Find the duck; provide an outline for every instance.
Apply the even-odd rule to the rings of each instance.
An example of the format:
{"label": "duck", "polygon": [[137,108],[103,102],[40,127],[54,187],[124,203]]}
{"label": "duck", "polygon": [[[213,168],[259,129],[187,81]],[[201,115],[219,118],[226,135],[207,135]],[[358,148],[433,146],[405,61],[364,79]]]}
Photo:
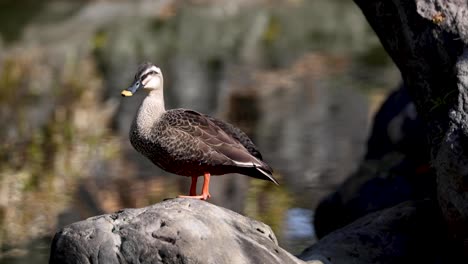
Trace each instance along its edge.
{"label": "duck", "polygon": [[[139,65],[132,84],[128,88],[121,91],[122,97],[131,97],[139,90],[145,91],[146,95],[137,111],[129,132],[130,143],[136,150],[157,166],[170,173],[187,177],[191,177],[191,183],[188,195],[181,195],[177,197],[206,200],[212,196],[209,191],[211,175],[216,176],[235,173],[272,182],[279,186],[278,182],[273,176],[273,169],[264,161],[258,148],[253,142],[242,130],[231,124],[220,119],[191,110],[182,108],[166,110],[164,102],[164,79],[161,69],[151,62],[147,62]],[[203,176],[203,185],[201,194],[197,195],[197,181],[199,176]]]}

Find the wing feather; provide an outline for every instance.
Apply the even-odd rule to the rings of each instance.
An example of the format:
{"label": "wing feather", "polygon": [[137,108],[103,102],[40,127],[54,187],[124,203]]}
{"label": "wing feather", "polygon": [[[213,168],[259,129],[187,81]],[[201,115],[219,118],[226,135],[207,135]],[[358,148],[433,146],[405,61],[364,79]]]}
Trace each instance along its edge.
{"label": "wing feather", "polygon": [[227,134],[235,139],[243,145],[249,152],[249,153],[255,157],[260,160],[264,160],[260,152],[257,147],[252,141],[243,131],[229,123],[225,122],[222,120],[212,117],[208,115],[203,115],[207,118],[212,122],[222,129]]}
{"label": "wing feather", "polygon": [[[199,149],[203,144],[211,150],[223,155],[237,165],[241,164],[253,166],[264,167],[266,164],[254,156],[247,150],[245,146],[215,123],[208,117],[192,110],[179,109],[169,111],[173,118],[169,118],[168,121],[169,127],[185,133],[189,135],[192,142],[186,142],[189,144],[193,144],[197,142]],[[204,153],[209,153],[208,149],[204,148]]]}

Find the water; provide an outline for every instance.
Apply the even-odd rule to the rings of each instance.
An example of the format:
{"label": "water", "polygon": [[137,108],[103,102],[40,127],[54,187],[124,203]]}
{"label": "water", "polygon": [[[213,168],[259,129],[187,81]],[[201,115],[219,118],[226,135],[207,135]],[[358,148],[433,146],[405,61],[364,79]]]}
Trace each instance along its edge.
{"label": "water", "polygon": [[305,245],[311,245],[316,242],[314,226],[312,225],[314,212],[312,210],[301,208],[291,208],[286,212],[285,219],[285,223],[283,229],[283,242],[289,249],[291,253],[298,254],[303,250]]}

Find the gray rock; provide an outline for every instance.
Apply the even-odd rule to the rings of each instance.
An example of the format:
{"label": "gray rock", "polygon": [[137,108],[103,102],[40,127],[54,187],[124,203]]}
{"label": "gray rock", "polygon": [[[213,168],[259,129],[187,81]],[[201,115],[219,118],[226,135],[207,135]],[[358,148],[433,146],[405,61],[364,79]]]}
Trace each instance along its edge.
{"label": "gray rock", "polygon": [[112,214],[97,216],[68,226],[59,231],[54,238],[51,249],[51,255],[49,263],[202,263],[305,263],[293,256],[278,246],[278,242],[270,227],[260,222],[248,218],[226,209],[201,201],[178,198],[169,200],[140,209],[126,209]]}
{"label": "gray rock", "polygon": [[401,71],[403,79],[427,128],[425,136],[429,139],[431,163],[436,172],[437,184],[437,199],[446,223],[455,254],[463,252],[466,264],[468,260],[468,170],[468,129],[467,125],[468,119],[468,49],[468,7],[466,1],[454,0],[373,1],[355,0],[387,51]]}
{"label": "gray rock", "polygon": [[[406,202],[391,208],[369,214],[344,227],[333,232],[326,236],[317,243],[305,250],[299,257],[304,260],[321,260],[326,263],[435,263],[443,257],[441,251],[441,221],[435,203],[430,200],[423,200],[415,202]],[[443,261],[439,263],[454,263]]]}

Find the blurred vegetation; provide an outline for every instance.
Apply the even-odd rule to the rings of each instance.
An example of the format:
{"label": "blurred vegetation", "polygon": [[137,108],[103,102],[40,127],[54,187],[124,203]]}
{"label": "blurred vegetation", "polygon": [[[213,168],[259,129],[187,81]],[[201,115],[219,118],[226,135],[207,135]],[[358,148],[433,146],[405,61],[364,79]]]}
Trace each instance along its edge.
{"label": "blurred vegetation", "polygon": [[5,42],[9,42],[13,41],[18,40],[21,35],[22,29],[36,17],[46,5],[47,1],[25,0],[17,1],[19,0],[2,0],[0,3],[0,34],[2,38]]}
{"label": "blurred vegetation", "polygon": [[[103,139],[112,137],[105,125],[110,116],[102,114],[95,91],[102,87],[99,76],[90,60],[82,60],[75,62],[69,62],[68,67],[43,69],[44,57],[18,53],[1,62],[0,89],[1,98],[0,117],[8,126],[0,132],[0,136],[6,140],[1,142],[0,177],[0,191],[2,195],[0,199],[1,224],[0,235],[0,244],[3,254],[10,254],[9,248],[30,238],[50,234],[57,223],[57,215],[69,204],[76,180],[91,172],[89,168],[94,161],[100,161],[115,157],[116,145],[110,141],[106,143]],[[38,91],[36,84],[41,81],[37,74],[47,74],[47,70],[54,72],[57,76],[44,90]],[[90,130],[87,122],[104,124]],[[41,109],[36,107],[42,100],[47,106]],[[95,153],[98,145],[102,153]],[[85,78],[88,82],[82,82],[80,78]]]}

